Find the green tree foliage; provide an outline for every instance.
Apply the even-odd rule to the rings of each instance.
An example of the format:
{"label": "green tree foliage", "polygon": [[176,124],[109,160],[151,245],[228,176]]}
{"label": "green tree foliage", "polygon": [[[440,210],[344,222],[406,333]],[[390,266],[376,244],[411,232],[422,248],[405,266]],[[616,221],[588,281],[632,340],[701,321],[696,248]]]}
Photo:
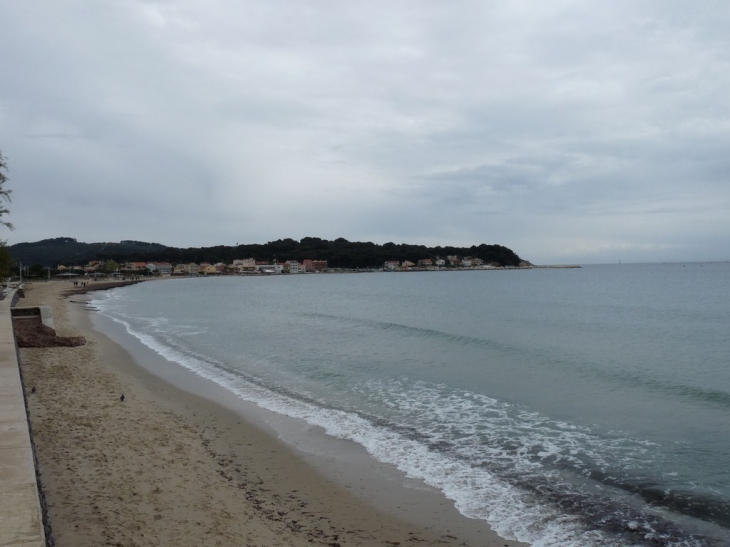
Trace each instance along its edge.
{"label": "green tree foliage", "polygon": [[448,255],[469,256],[482,259],[486,263],[498,264],[504,266],[517,266],[523,260],[509,248],[498,245],[481,245],[463,248],[455,247],[428,247],[423,245],[397,244],[391,242],[381,245],[370,242],[352,242],[340,237],[333,241],[312,237],[306,237],[299,241],[287,238],[260,244],[198,248],[175,248],[153,243],[126,241],[118,243],[81,243],[71,238],[55,238],[32,243],[22,243],[11,246],[12,255],[26,264],[40,264],[54,267],[61,263],[67,266],[87,263],[92,260],[139,261],[165,261],[173,263],[195,262],[230,263],[235,259],[252,257],[258,260],[283,262],[287,260],[296,260],[301,262],[306,259],[327,260],[330,267],[347,269],[362,268],[380,268],[386,260],[410,261],[414,263],[421,259],[439,257],[444,258]]}
{"label": "green tree foliage", "polygon": [[4,241],[0,241],[0,278],[6,278],[10,276],[15,263],[10,253],[9,249]]}
{"label": "green tree foliage", "polygon": [[46,278],[48,272],[43,266],[39,265],[32,265],[27,271],[26,276],[29,278]]}
{"label": "green tree foliage", "polygon": [[113,259],[109,259],[104,262],[103,271],[105,273],[113,273],[118,271],[119,267],[118,263],[114,260]]}
{"label": "green tree foliage", "polygon": [[[10,229],[13,229],[12,224],[2,218],[10,212],[5,206],[4,208],[3,202],[10,202],[10,193],[12,192],[5,187],[7,180],[7,166],[6,159],[0,150],[0,225],[3,225]],[[4,278],[9,276],[15,264],[5,241],[0,239],[0,278]]]}
{"label": "green tree foliage", "polygon": [[3,204],[3,202],[10,202],[10,198],[11,190],[7,189],[5,185],[8,179],[6,174],[7,170],[7,166],[6,159],[0,150],[0,223],[10,229],[14,229],[11,223],[2,219],[2,218],[10,212]]}

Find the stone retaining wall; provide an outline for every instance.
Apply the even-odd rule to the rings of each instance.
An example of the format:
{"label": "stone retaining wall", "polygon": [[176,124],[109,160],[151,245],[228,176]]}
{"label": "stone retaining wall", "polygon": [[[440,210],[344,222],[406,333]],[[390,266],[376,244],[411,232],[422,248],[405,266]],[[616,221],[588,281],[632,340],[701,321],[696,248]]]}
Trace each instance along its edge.
{"label": "stone retaining wall", "polygon": [[42,502],[37,473],[37,466],[31,436],[20,367],[12,326],[11,307],[15,294],[10,294],[0,302],[0,547],[50,547],[53,543]]}

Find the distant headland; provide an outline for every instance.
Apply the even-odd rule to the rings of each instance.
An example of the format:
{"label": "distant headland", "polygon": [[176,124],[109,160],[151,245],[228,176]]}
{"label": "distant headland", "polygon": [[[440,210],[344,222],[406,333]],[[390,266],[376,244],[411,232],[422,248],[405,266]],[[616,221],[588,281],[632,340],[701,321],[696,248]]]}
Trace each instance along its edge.
{"label": "distant headland", "polygon": [[68,267],[93,261],[114,261],[120,264],[130,262],[165,262],[173,264],[195,263],[230,264],[245,259],[274,264],[283,264],[287,262],[325,261],[330,269],[356,270],[361,269],[414,269],[481,267],[504,268],[533,267],[510,248],[496,244],[483,244],[467,247],[414,245],[405,243],[392,243],[352,242],[342,238],[330,240],[307,236],[299,241],[292,239],[280,239],[262,244],[181,248],[146,242],[125,240],[118,242],[83,243],[69,237],[60,237],[33,242],[15,244],[9,247],[11,256],[25,265],[49,268]]}

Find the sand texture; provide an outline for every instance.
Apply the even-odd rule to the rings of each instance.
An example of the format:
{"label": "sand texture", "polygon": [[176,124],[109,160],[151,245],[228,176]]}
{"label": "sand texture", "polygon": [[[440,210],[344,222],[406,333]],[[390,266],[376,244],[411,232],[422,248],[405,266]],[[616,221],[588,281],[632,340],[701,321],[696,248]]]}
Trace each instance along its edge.
{"label": "sand texture", "polygon": [[[33,436],[54,537],[57,547],[111,546],[288,546],[313,545],[346,546],[464,544],[457,532],[415,527],[367,504],[316,473],[290,449],[229,410],[163,382],[136,365],[125,350],[90,328],[84,296],[63,294],[72,286],[70,282],[31,283],[19,306],[51,305],[58,337],[83,337],[87,344],[75,347],[23,348],[20,352]],[[487,535],[479,545],[503,546],[509,543],[494,535]]]}

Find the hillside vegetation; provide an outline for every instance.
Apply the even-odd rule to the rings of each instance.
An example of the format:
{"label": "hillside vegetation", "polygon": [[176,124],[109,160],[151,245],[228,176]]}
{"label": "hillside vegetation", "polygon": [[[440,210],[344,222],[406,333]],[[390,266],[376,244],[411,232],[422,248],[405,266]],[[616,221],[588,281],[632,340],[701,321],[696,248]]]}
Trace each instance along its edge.
{"label": "hillside vegetation", "polygon": [[61,237],[30,243],[13,244],[9,249],[12,257],[26,265],[36,265],[55,268],[59,265],[67,266],[85,264],[92,260],[139,261],[158,261],[176,263],[195,262],[230,263],[235,259],[252,257],[264,261],[277,261],[313,259],[327,260],[330,268],[380,268],[386,260],[410,261],[416,263],[419,259],[453,256],[481,258],[485,263],[503,266],[517,266],[523,261],[515,252],[505,246],[484,244],[467,247],[429,247],[421,245],[386,243],[381,245],[370,242],[351,242],[341,237],[332,241],[313,237],[306,237],[299,241],[291,239],[281,239],[263,244],[248,244],[236,246],[219,246],[199,248],[176,248],[154,243],[135,241],[122,241],[118,243],[84,243],[68,237]]}

